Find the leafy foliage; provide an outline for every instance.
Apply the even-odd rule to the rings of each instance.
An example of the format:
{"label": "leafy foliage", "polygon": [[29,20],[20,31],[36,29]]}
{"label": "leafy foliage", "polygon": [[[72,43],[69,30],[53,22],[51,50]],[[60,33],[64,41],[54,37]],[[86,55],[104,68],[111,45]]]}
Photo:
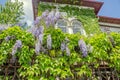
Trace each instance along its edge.
{"label": "leafy foliage", "polygon": [[[10,54],[14,44],[15,44],[16,40],[21,40],[23,44],[21,50],[16,53],[17,60],[21,67],[18,69],[19,75],[22,79],[33,80],[40,80],[38,79],[47,80],[55,80],[56,78],[63,79],[70,78],[75,79],[75,72],[78,76],[76,77],[79,78],[85,75],[89,77],[93,76],[92,75],[92,69],[90,65],[92,64],[92,67],[96,68],[100,66],[98,65],[101,65],[101,61],[105,61],[108,65],[109,66],[116,69],[118,71],[120,70],[119,66],[120,66],[119,62],[120,62],[119,44],[116,44],[113,48],[107,34],[104,33],[95,35],[91,37],[87,38],[82,36],[78,34],[67,34],[63,33],[60,29],[55,29],[51,28],[45,29],[44,33],[43,46],[46,50],[48,52],[40,52],[40,54],[39,55],[35,55],[35,51],[34,46],[35,39],[32,34],[20,29],[19,27],[13,27],[3,31],[2,32],[0,35],[0,41],[1,39],[0,46],[0,66],[5,65],[10,58],[11,60]],[[78,47],[78,41],[82,38],[86,43],[86,45],[90,44],[93,48],[94,49],[90,52],[87,53],[89,54],[85,57],[82,57],[82,53]],[[68,46],[70,50],[70,56],[67,56],[65,51],[62,52],[60,48],[61,45],[60,44],[64,41],[66,37],[68,38],[69,42]],[[49,34],[51,34],[52,40],[52,49],[50,50],[47,49],[46,45],[47,45],[46,41],[48,33]],[[112,36],[114,39],[115,43],[116,43],[120,42],[116,39],[120,36],[120,34],[115,33],[111,33],[110,36]],[[6,36],[16,36],[13,38],[6,42],[5,39]],[[76,67],[76,65],[79,65],[79,67]]]}
{"label": "leafy foliage", "polygon": [[[66,6],[59,6],[59,10],[62,12],[67,12],[67,14],[68,16],[66,17],[74,17],[81,21],[83,26],[85,30],[88,35],[91,34],[97,33],[101,33],[98,22],[98,19],[96,17],[93,9],[85,8],[81,8],[74,6],[68,5],[64,5]],[[43,11],[44,12],[45,10],[49,10],[56,9],[56,6],[45,3],[44,5],[44,3],[40,3],[38,9],[38,15],[41,15]]]}
{"label": "leafy foliage", "polygon": [[23,11],[23,3],[19,2],[17,1],[19,0],[15,0],[15,2],[10,2],[12,1],[8,0],[9,1],[5,3],[5,6],[0,5],[0,24],[15,24],[19,22],[21,20],[19,19],[23,19],[20,17],[24,14]]}
{"label": "leafy foliage", "polygon": [[[29,62],[31,59],[32,54],[33,56],[33,51],[35,51],[31,48],[29,47],[32,47],[34,44],[34,37],[29,33],[25,33],[27,32],[22,30],[18,27],[12,27],[14,28],[10,28],[4,31],[0,34],[0,42],[1,40],[0,47],[0,58],[1,56],[0,61],[0,65],[4,65],[2,64],[7,62],[5,61],[10,58],[7,57],[10,57],[10,53],[12,52],[12,49],[16,41],[17,40],[21,40],[23,45],[22,46],[22,50],[18,52],[17,52],[16,56],[19,56],[19,60],[20,64],[26,63],[25,64]],[[13,38],[12,38],[8,41],[7,41],[4,39],[8,36],[13,36]],[[25,61],[27,62],[24,62]]]}
{"label": "leafy foliage", "polygon": [[[81,79],[85,80],[84,77],[88,77],[89,79],[93,79],[92,70],[98,68],[101,64],[102,66],[102,62],[105,62],[107,66],[112,68],[116,70],[118,72],[117,75],[119,75],[120,69],[120,52],[119,47],[120,49],[120,44],[119,37],[120,39],[120,34],[116,33],[107,34],[105,33],[95,34],[91,36],[86,37],[79,34],[68,34],[63,32],[59,29],[54,29],[54,27],[50,25],[51,26],[46,26],[44,22],[43,23],[44,16],[41,21],[41,19],[36,20],[35,25],[30,31],[30,32],[23,30],[19,27],[17,26],[6,29],[7,30],[2,30],[0,34],[0,67],[3,66],[13,65],[19,66],[19,67],[15,73],[19,73],[19,78],[23,80],[55,80],[57,79],[62,80],[71,79],[75,80],[77,79]],[[21,42],[19,43],[23,45],[21,46],[20,44],[20,48],[17,49],[15,54],[11,55],[12,49],[13,51],[15,44],[16,46],[16,42]],[[36,42],[40,42],[40,43],[38,48],[41,49],[37,52],[40,54],[36,54],[35,47]],[[64,47],[65,47],[62,51],[61,48],[61,44],[64,43]],[[84,52],[84,50],[87,55],[83,56]],[[48,46],[49,41],[50,41],[50,45],[49,43],[50,49]],[[11,59],[16,60],[11,62]],[[95,17],[91,16],[92,17],[91,19]],[[7,79],[11,79],[11,77],[9,78]]]}

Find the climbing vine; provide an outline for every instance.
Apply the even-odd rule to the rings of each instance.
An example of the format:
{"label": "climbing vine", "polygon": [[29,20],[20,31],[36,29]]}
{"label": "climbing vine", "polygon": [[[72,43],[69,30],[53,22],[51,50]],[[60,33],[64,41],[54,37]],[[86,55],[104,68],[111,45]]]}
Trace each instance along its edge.
{"label": "climbing vine", "polygon": [[[98,23],[98,19],[97,19],[93,9],[87,8],[80,8],[79,6],[75,7],[77,6],[66,5],[62,6],[58,5],[60,6],[58,7],[61,12],[66,12],[67,13],[67,17],[74,17],[82,22],[82,24],[87,34],[101,33],[100,28]],[[43,11],[47,10],[51,11],[49,10],[56,9],[56,6],[52,5],[54,4],[42,3],[42,1],[39,5],[38,10],[38,15],[40,16],[41,15]]]}

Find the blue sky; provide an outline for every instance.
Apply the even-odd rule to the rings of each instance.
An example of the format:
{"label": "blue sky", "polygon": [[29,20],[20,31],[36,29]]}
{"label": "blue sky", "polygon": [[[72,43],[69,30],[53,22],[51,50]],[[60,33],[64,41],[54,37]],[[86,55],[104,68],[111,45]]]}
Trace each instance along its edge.
{"label": "blue sky", "polygon": [[96,0],[99,1],[104,2],[104,3],[98,14],[99,15],[111,17],[118,18],[120,18],[120,0]]}
{"label": "blue sky", "polygon": [[0,0],[0,4],[4,5],[3,4],[7,1],[5,0]]}

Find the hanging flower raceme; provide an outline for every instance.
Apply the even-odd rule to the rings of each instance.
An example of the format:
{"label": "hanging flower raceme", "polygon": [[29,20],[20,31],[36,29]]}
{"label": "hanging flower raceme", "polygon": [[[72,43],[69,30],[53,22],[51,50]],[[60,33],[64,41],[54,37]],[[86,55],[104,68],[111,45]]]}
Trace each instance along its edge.
{"label": "hanging flower raceme", "polygon": [[12,53],[10,54],[15,55],[17,51],[17,50],[22,48],[22,41],[21,40],[17,40],[14,46],[13,45]]}
{"label": "hanging flower raceme", "polygon": [[39,55],[41,47],[42,46],[40,42],[38,40],[35,45],[35,51],[36,55]]}
{"label": "hanging flower raceme", "polygon": [[38,27],[36,27],[32,28],[29,32],[31,32],[37,39],[41,33],[42,35],[44,31],[44,27],[42,26]]}
{"label": "hanging flower raceme", "polygon": [[21,40],[17,40],[14,46],[13,45],[12,53],[11,51],[12,58],[10,59],[10,63],[15,63],[16,59],[15,53],[16,55],[17,51],[18,50],[22,48],[22,41]]}
{"label": "hanging flower raceme", "polygon": [[85,57],[88,55],[88,54],[87,50],[88,52],[86,44],[83,39],[82,39],[78,41],[78,44],[82,53],[82,56]]}
{"label": "hanging flower raceme", "polygon": [[45,18],[48,16],[49,12],[48,10],[47,10],[43,12],[41,17],[44,19]]}
{"label": "hanging flower raceme", "polygon": [[60,18],[60,12],[59,11],[51,10],[53,11],[49,12],[48,16],[45,18],[45,22],[47,27],[52,26],[54,26],[55,22]]}
{"label": "hanging flower raceme", "polygon": [[47,17],[49,20],[53,19],[55,15],[55,11],[53,10],[50,12],[49,13]]}
{"label": "hanging flower raceme", "polygon": [[63,52],[66,48],[66,46],[64,42],[62,42],[61,45],[61,51]]}
{"label": "hanging flower raceme", "polygon": [[42,27],[41,25],[38,29],[41,35],[42,33],[43,35],[44,29],[43,25]]}
{"label": "hanging flower raceme", "polygon": [[43,41],[43,34],[40,34],[38,38],[38,40],[42,45]]}
{"label": "hanging flower raceme", "polygon": [[48,35],[47,38],[47,47],[49,50],[52,49],[52,40],[51,35]]}
{"label": "hanging flower raceme", "polygon": [[34,20],[34,25],[36,25],[40,24],[41,19],[42,20],[45,20],[48,15],[49,11],[47,10],[44,12],[43,12],[41,16],[37,17],[35,21]]}
{"label": "hanging flower raceme", "polygon": [[0,34],[4,29],[5,31],[5,28],[0,26]]}
{"label": "hanging flower raceme", "polygon": [[39,55],[40,51],[42,51],[42,46],[43,38],[43,34],[40,34],[37,41],[35,45],[35,51],[36,55]]}
{"label": "hanging flower raceme", "polygon": [[55,20],[58,20],[61,16],[60,12],[57,10],[55,14],[55,18],[54,16]]}
{"label": "hanging flower raceme", "polygon": [[5,41],[8,42],[10,40],[15,38],[15,36],[7,36],[6,38],[5,36]]}
{"label": "hanging flower raceme", "polygon": [[64,40],[61,44],[61,50],[63,53],[64,49],[66,51],[66,55],[69,56],[70,56],[70,49],[68,47],[69,40],[66,36],[65,41]]}
{"label": "hanging flower raceme", "polygon": [[40,27],[35,27],[30,30],[31,33],[36,37],[37,41],[35,44],[35,52],[37,56],[40,52],[42,47],[42,43],[43,37],[44,27],[42,26],[38,26]]}
{"label": "hanging flower raceme", "polygon": [[70,56],[70,50],[66,44],[66,55],[69,56]]}
{"label": "hanging flower raceme", "polygon": [[35,22],[34,20],[34,25],[35,25],[39,24],[40,20],[41,19],[36,18]]}
{"label": "hanging flower raceme", "polygon": [[6,29],[4,27],[0,27],[0,31],[2,31]]}
{"label": "hanging flower raceme", "polygon": [[51,13],[50,11],[48,15],[45,19],[45,22],[47,27],[52,26],[53,25],[55,21],[54,22],[55,11],[51,11]]}
{"label": "hanging flower raceme", "polygon": [[42,48],[43,35],[44,30],[43,26],[40,26],[37,30],[35,36],[37,37],[37,41],[35,45],[35,49],[36,55],[40,55],[39,54]]}
{"label": "hanging flower raceme", "polygon": [[8,42],[11,38],[11,36],[7,36],[6,38],[5,36],[5,41],[7,41]]}
{"label": "hanging flower raceme", "polygon": [[43,12],[41,16],[37,17],[35,21],[34,22],[35,26],[36,25],[40,24],[41,26],[41,22],[39,21],[44,21],[47,27],[52,26],[54,26],[55,23],[61,16],[60,12],[57,10],[58,11],[53,10],[50,12],[47,10]]}

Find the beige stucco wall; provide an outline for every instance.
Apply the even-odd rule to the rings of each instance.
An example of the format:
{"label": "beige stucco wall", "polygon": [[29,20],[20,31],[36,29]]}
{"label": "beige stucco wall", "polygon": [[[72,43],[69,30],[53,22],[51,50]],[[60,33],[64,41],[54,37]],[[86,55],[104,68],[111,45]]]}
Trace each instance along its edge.
{"label": "beige stucco wall", "polygon": [[[34,21],[34,17],[32,4],[32,0],[19,0],[17,1],[23,2],[23,6],[25,15],[21,17],[25,17],[23,18],[25,19],[20,22],[27,22],[28,26],[32,25],[33,21]],[[14,2],[16,0],[10,0]]]}
{"label": "beige stucco wall", "polygon": [[120,24],[115,24],[107,23],[99,22],[100,27],[103,32],[106,32],[104,31],[108,30],[112,32],[119,32],[120,34]]}

